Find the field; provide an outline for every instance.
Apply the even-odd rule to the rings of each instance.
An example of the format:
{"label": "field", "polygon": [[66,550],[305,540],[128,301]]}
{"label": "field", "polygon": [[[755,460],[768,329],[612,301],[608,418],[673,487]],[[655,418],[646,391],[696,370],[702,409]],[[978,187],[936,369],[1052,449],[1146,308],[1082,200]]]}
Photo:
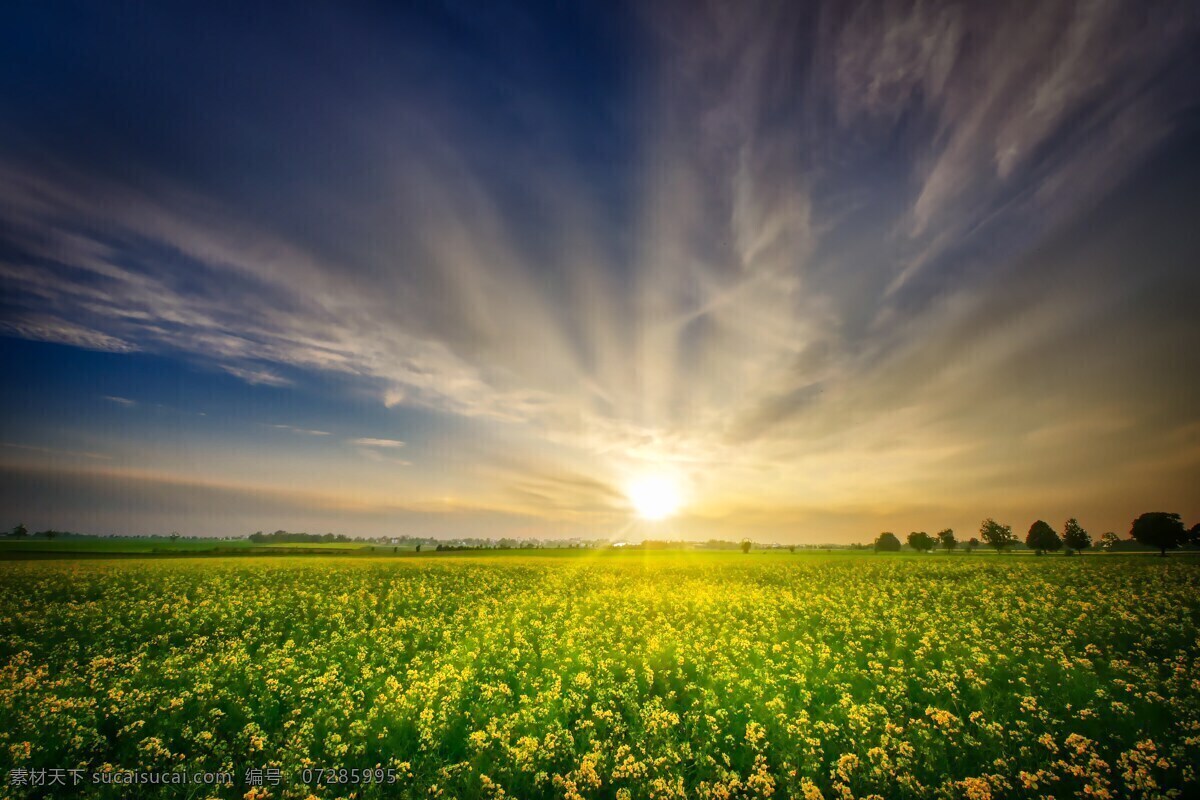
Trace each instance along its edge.
{"label": "field", "polygon": [[[566,798],[799,797],[1185,797],[1200,794],[1200,564],[1190,558],[841,555],[769,553],[626,552],[551,558],[533,555],[380,558],[323,556],[9,561],[0,570],[0,763],[9,797],[44,796],[48,788],[21,786],[20,770],[80,769],[84,784],[50,791],[57,797],[460,797]],[[233,785],[119,786],[102,778],[132,772],[190,774],[200,770],[232,773]],[[280,769],[279,783],[258,787],[250,769]]]}
{"label": "field", "polygon": [[24,539],[0,538],[0,559],[56,556],[86,557],[90,556],[157,555],[217,556],[228,555],[276,554],[282,551],[298,551],[317,553],[343,552],[348,553],[391,553],[391,546],[338,542],[257,544],[246,539],[181,539],[174,541],[165,538],[107,537],[73,537],[48,540],[38,536]]}

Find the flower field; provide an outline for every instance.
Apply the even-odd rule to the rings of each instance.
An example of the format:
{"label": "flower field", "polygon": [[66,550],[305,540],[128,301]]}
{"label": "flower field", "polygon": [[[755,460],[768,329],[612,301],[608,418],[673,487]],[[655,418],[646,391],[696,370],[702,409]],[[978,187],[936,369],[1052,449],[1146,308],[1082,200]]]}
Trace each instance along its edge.
{"label": "flower field", "polygon": [[[9,562],[0,573],[0,762],[7,796],[680,798],[783,797],[1200,797],[1200,564],[1188,558],[821,555],[662,552],[573,557],[153,559]],[[231,785],[125,786],[95,777],[126,772],[185,773],[199,769],[231,773]],[[56,789],[12,777],[67,767],[85,772],[82,785]],[[249,769],[278,770],[276,782],[248,780]]]}

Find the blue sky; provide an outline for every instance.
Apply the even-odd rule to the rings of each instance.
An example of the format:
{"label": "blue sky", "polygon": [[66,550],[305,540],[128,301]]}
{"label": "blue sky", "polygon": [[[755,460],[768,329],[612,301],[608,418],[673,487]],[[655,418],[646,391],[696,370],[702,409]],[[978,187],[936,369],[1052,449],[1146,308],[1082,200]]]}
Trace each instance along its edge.
{"label": "blue sky", "polygon": [[[1037,517],[1123,531],[1138,512],[1161,509],[1200,517],[1196,211],[1200,197],[1200,13],[1190,4],[1047,2],[1032,8],[932,3],[425,4],[309,6],[286,15],[246,4],[35,4],[5,11],[0,57],[0,359],[7,381],[0,403],[0,506],[12,522],[93,532],[239,534],[261,529],[488,536],[743,535],[785,541],[862,541],[882,530],[974,529],[985,515],[1025,528]],[[632,525],[631,484],[662,477],[683,495],[681,513],[666,522]]]}

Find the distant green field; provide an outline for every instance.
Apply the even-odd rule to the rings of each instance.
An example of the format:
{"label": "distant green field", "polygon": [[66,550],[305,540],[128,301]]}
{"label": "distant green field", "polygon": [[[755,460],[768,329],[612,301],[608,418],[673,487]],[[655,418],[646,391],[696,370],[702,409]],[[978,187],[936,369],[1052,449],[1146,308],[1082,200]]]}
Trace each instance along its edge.
{"label": "distant green field", "polygon": [[262,547],[268,547],[286,549],[311,549],[334,550],[345,550],[349,551],[378,549],[381,553],[384,549],[391,550],[391,548],[383,545],[375,545],[365,542],[331,542],[329,543],[280,543],[268,545],[256,545]]}
{"label": "distant green field", "polygon": [[[328,552],[337,551],[365,551],[373,548],[368,542],[338,543],[284,543],[260,544],[244,539],[180,539],[176,540],[127,537],[73,537],[49,539],[34,537],[15,539],[11,537],[0,539],[0,558],[5,554],[39,553],[52,554],[96,554],[111,553],[120,555],[135,554],[167,554],[240,553],[309,550]],[[375,545],[377,552],[391,552],[391,547]]]}
{"label": "distant green field", "polygon": [[[47,789],[19,784],[39,770],[77,768],[88,782],[54,797],[267,797],[246,782],[248,768],[281,770],[269,797],[741,798],[746,797],[1186,797],[1200,794],[1200,562],[1189,558],[953,556],[558,550],[391,555],[13,560],[0,568],[0,766],[8,797],[42,797]],[[228,786],[128,786],[104,782],[135,773],[188,777],[199,771],[230,773]]]}
{"label": "distant green field", "polygon": [[[245,539],[187,539],[76,536],[61,538],[26,537],[22,538],[0,537],[0,558],[19,557],[24,554],[69,556],[76,553],[91,555],[110,553],[118,555],[285,554],[294,550],[365,555],[398,555],[446,558],[538,557],[543,558],[571,558],[585,556],[591,558],[660,558],[680,551],[675,549],[609,548],[596,549],[573,547],[519,548],[503,550],[459,550],[437,551],[435,546],[427,545],[418,553],[412,544],[396,546],[363,541],[343,542],[312,542],[258,543]],[[902,553],[875,554],[872,550],[836,550],[799,549],[793,554],[784,547],[754,551],[755,555],[795,558],[827,556],[898,558],[952,558],[1027,557],[1035,554],[1023,548],[1008,550],[998,556],[992,549],[981,549],[969,555],[963,548],[949,554],[941,550],[926,555],[905,549]],[[1104,553],[1099,551],[1087,551],[1084,558],[1158,555],[1148,548],[1141,552]],[[685,552],[700,556],[717,554],[728,555],[736,551],[689,548]],[[1200,557],[1200,550],[1172,553],[1175,558],[1189,556]],[[1053,554],[1046,558],[1061,558],[1063,554]]]}
{"label": "distant green field", "polygon": [[212,540],[180,539],[173,542],[168,539],[154,539],[127,537],[78,537],[47,539],[39,537],[17,538],[6,537],[0,540],[0,551],[99,552],[134,553],[207,551],[219,548],[228,549],[245,549],[256,546],[246,540]]}

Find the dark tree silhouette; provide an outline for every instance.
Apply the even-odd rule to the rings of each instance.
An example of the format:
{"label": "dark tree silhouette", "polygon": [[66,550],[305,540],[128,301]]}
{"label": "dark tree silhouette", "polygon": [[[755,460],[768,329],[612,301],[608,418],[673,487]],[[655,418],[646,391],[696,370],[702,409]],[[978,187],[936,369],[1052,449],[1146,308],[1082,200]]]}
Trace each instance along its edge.
{"label": "dark tree silhouette", "polygon": [[1176,549],[1187,541],[1188,533],[1179,514],[1164,512],[1149,512],[1141,515],[1133,521],[1130,533],[1133,539],[1143,544],[1160,549],[1160,554],[1165,558],[1167,549]]}
{"label": "dark tree silhouette", "polygon": [[908,534],[907,541],[910,547],[919,552],[929,552],[936,546],[936,540],[927,533],[922,531],[920,532],[912,532]]}
{"label": "dark tree silhouette", "polygon": [[752,547],[752,542],[748,538],[744,538],[740,543],[740,547],[741,551],[745,554],[749,553]]}
{"label": "dark tree silhouette", "polygon": [[26,527],[23,523],[18,523],[11,531],[11,536],[16,537],[24,537],[28,535],[28,531]]}
{"label": "dark tree silhouette", "polygon": [[986,543],[996,549],[998,554],[1004,549],[1012,545],[1016,540],[1010,525],[1002,525],[990,517],[981,522],[980,538]]}
{"label": "dark tree silhouette", "polygon": [[1062,548],[1062,541],[1052,527],[1043,520],[1037,520],[1031,525],[1025,541],[1026,545],[1030,548],[1036,550],[1039,556],[1048,551],[1055,551]]}
{"label": "dark tree silhouette", "polygon": [[874,543],[874,549],[878,552],[897,552],[901,550],[901,543],[894,533],[890,532],[883,532],[877,538]]}
{"label": "dark tree silhouette", "polygon": [[966,549],[968,553],[973,552],[980,545],[979,539],[975,537],[971,537],[966,544]]}
{"label": "dark tree silhouette", "polygon": [[1120,541],[1119,537],[1115,532],[1109,531],[1101,535],[1100,542],[1100,548],[1106,551],[1110,551],[1119,545]]}
{"label": "dark tree silhouette", "polygon": [[957,547],[958,543],[954,535],[954,531],[949,528],[940,531],[937,535],[937,537],[943,547],[948,551],[952,551]]}
{"label": "dark tree silhouette", "polygon": [[1069,555],[1074,551],[1080,552],[1084,549],[1091,547],[1092,542],[1090,534],[1079,525],[1078,521],[1074,518],[1069,518],[1064,525],[1064,530],[1062,538],[1066,549],[1066,554]]}

